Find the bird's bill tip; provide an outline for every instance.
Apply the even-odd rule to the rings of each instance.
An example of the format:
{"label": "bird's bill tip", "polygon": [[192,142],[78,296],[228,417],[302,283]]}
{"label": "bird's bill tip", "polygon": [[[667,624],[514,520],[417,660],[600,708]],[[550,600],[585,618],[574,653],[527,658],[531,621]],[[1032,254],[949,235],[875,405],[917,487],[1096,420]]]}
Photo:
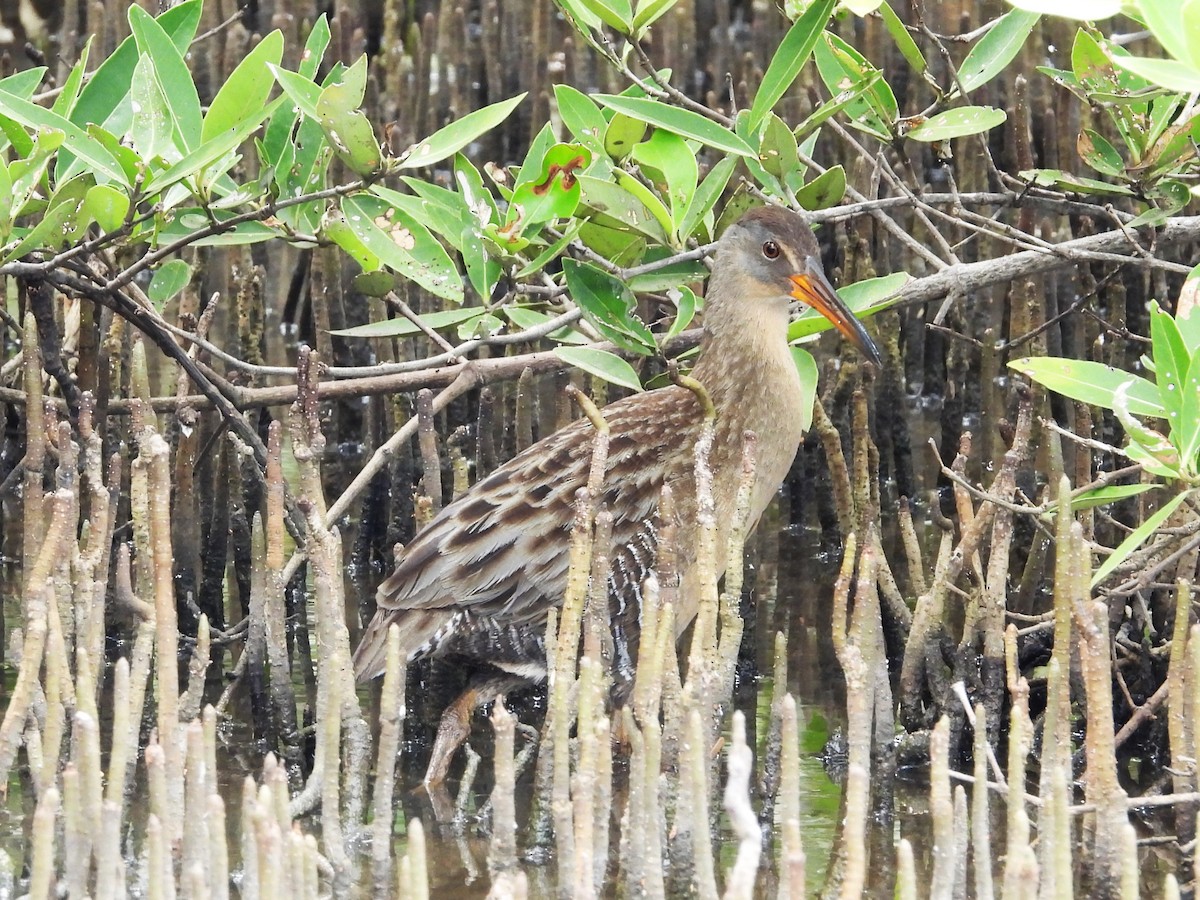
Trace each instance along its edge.
{"label": "bird's bill tip", "polygon": [[881,364],[881,358],[878,350],[862,324],[837,295],[827,279],[818,272],[811,272],[789,276],[793,286],[791,296],[814,309],[831,322],[838,331],[868,360],[877,366]]}

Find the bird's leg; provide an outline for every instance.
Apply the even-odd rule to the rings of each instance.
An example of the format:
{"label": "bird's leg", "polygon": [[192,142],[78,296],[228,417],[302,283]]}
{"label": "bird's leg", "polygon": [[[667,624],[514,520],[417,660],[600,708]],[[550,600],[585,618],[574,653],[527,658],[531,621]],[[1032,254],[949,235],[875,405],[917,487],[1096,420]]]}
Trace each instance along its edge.
{"label": "bird's leg", "polygon": [[482,702],[479,691],[475,688],[468,688],[443,712],[424,781],[426,787],[441,785],[445,780],[452,758],[470,732],[470,719],[476,707]]}

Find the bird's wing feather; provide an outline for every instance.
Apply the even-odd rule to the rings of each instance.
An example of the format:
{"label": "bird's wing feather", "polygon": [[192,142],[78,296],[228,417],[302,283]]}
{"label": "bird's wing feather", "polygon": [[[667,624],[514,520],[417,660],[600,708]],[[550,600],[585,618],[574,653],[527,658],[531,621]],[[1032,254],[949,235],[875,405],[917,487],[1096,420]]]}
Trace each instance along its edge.
{"label": "bird's wing feather", "polygon": [[[587,420],[579,420],[519,454],[442,510],[403,552],[392,575],[379,587],[378,605],[380,612],[455,608],[479,617],[502,617],[506,623],[528,624],[543,621],[549,606],[560,604],[568,566],[566,549],[573,518],[575,493],[587,482],[595,431]],[[686,389],[673,387],[654,392],[654,402],[648,405],[645,396],[618,401],[602,410],[610,429],[608,472],[600,500],[614,513],[613,544],[618,548],[632,541],[645,520],[654,513],[663,481],[677,477],[681,463],[690,463],[690,453],[680,451],[680,444],[693,444],[700,419],[699,405]]]}

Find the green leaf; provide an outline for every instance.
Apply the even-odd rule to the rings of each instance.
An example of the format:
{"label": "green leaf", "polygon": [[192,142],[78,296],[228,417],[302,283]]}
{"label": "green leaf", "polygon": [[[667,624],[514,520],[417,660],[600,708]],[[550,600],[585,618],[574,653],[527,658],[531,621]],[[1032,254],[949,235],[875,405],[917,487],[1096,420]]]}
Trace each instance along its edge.
{"label": "green leaf", "polygon": [[[697,236],[697,228],[708,219],[725,188],[737,165],[737,158],[729,156],[724,158],[714,165],[698,187],[686,212],[680,221],[677,231],[681,241]],[[707,238],[712,236],[713,226],[710,222],[707,229]]]}
{"label": "green leaf", "polygon": [[609,340],[622,349],[641,355],[651,355],[656,352],[657,346],[653,334],[636,314],[636,301],[628,287],[613,276],[591,265],[570,259],[563,259],[563,269],[569,293],[587,319]]}
{"label": "green leaf", "polygon": [[508,212],[506,226],[499,231],[501,235],[527,236],[554,219],[571,217],[577,209],[582,192],[578,174],[591,163],[591,153],[587,148],[577,144],[556,144],[547,151],[543,160],[540,177],[537,181],[521,183],[515,190]]}
{"label": "green leaf", "polygon": [[83,173],[72,178],[60,185],[49,200],[45,211],[31,230],[16,245],[9,248],[0,263],[17,258],[33,250],[48,249],[57,249],[78,238],[91,222],[86,216],[85,203],[87,192],[96,182],[92,173]]}
{"label": "green leaf", "polygon": [[578,0],[582,5],[605,23],[621,34],[630,34],[633,16],[630,0]]}
{"label": "green leaf", "polygon": [[[1194,353],[1200,346],[1200,308],[1194,306],[1182,314],[1175,317],[1175,324],[1179,330],[1189,354]],[[1200,276],[1200,266],[1196,266],[1185,279],[1183,292],[1194,291],[1197,287],[1194,283]]]}
{"label": "green leaf", "polygon": [[88,163],[97,173],[128,187],[123,170],[109,152],[91,136],[67,119],[24,99],[0,90],[0,113],[13,119],[29,130],[45,129],[62,131],[65,137],[63,147]]}
{"label": "green leaf", "polygon": [[898,16],[888,2],[882,2],[878,8],[887,30],[900,52],[916,73],[923,74],[927,68],[927,63],[921,51],[913,39],[905,24]]}
{"label": "green leaf", "polygon": [[366,72],[366,58],[365,53],[351,66],[344,71],[342,80],[328,85],[322,89],[315,106],[319,121],[327,139],[337,154],[355,174],[367,176],[377,173],[382,163],[381,149],[369,120],[359,108],[365,92]]}
{"label": "green leaf", "polygon": [[[1180,463],[1190,475],[1200,472],[1197,466],[1197,457],[1200,452],[1200,348],[1190,358],[1186,376],[1181,385],[1182,398],[1178,420],[1172,422],[1171,439],[1179,451]],[[1183,342],[1180,336],[1178,349],[1183,350]],[[1179,334],[1176,328],[1175,335]]]}
{"label": "green leaf", "polygon": [[683,332],[693,321],[697,309],[702,306],[702,302],[690,288],[685,285],[668,291],[668,296],[676,304],[677,310],[676,315],[666,335],[664,340],[668,340]]}
{"label": "green leaf", "polygon": [[200,102],[193,79],[181,52],[161,25],[138,5],[131,3],[127,16],[140,53],[152,61],[154,72],[166,97],[174,133],[182,154],[199,146],[202,122]]}
{"label": "green leaf", "polygon": [[115,231],[122,226],[129,209],[130,201],[127,195],[108,185],[95,185],[88,190],[85,200],[85,209],[88,217],[95,220],[102,230],[109,232]]}
{"label": "green leaf", "polygon": [[627,267],[639,264],[647,251],[647,239],[637,233],[617,227],[610,227],[599,222],[605,217],[596,217],[591,219],[584,220],[579,232],[579,239],[590,250],[609,260],[615,265]]}
{"label": "green leaf", "polygon": [[1040,18],[1040,14],[1017,9],[1013,9],[1001,16],[970,51],[959,68],[958,81],[964,91],[968,93],[988,82],[1002,71],[1016,56],[1034,26]]}
{"label": "green leaf", "polygon": [[274,64],[268,64],[268,68],[290,101],[306,116],[314,121],[320,120],[316,106],[321,94],[321,88],[311,80]]}
{"label": "green leaf", "polygon": [[266,104],[275,80],[269,66],[280,64],[284,45],[282,33],[276,29],[260,41],[236,67],[218,91],[204,117],[201,133],[201,141],[206,142],[257,114]]}
{"label": "green leaf", "polygon": [[192,275],[192,268],[187,262],[181,259],[173,259],[158,267],[153,276],[147,291],[147,296],[161,313],[168,301],[186,287]]}
{"label": "green leaf", "polygon": [[[1113,411],[1129,439],[1125,452],[1131,460],[1144,463],[1147,472],[1171,479],[1181,478],[1179,450],[1176,445],[1159,431],[1146,425],[1129,411],[1129,393],[1134,383],[1131,378],[1120,386],[1114,396]],[[1173,432],[1172,437],[1178,439],[1178,432]]]}
{"label": "green leaf", "polygon": [[28,153],[24,157],[12,160],[8,171],[13,201],[11,209],[5,211],[11,218],[23,214],[27,205],[38,197],[38,191],[49,163],[64,142],[66,136],[60,131],[49,129],[35,131],[35,140]]}
{"label": "green leaf", "polygon": [[641,203],[643,207],[649,211],[659,224],[665,234],[672,235],[674,231],[674,225],[670,212],[660,198],[633,175],[619,168],[614,174],[621,189]]}
{"label": "green leaf", "polygon": [[835,0],[818,0],[809,6],[790,28],[771,59],[750,109],[749,126],[751,131],[755,131],[767,115],[788,90],[811,55],[833,11]]}
{"label": "green leaf", "polygon": [[[850,117],[853,126],[884,141],[890,141],[898,116],[898,106],[893,92],[876,67],[848,43],[830,32],[824,32],[814,51],[814,58],[823,81],[831,94],[841,94],[849,89],[856,98],[845,103],[843,107]],[[813,127],[807,120],[804,128]],[[870,87],[863,86],[870,81]]]}
{"label": "green leaf", "polygon": [[783,182],[788,179],[802,168],[798,156],[798,143],[790,126],[774,113],[769,113],[763,126],[758,152],[758,160],[763,169]]}
{"label": "green leaf", "polygon": [[672,8],[678,0],[640,0],[633,19],[632,26],[635,36],[640,35],[642,31]]}
{"label": "green leaf", "polygon": [[644,137],[647,130],[647,124],[639,119],[618,113],[609,121],[604,132],[603,145],[605,153],[616,162],[628,157],[634,148]]}
{"label": "green leaf", "polygon": [[[464,203],[468,214],[478,221],[497,221],[499,213],[494,198],[485,185],[481,174],[471,161],[462,153],[456,153],[454,160],[454,178],[460,194],[455,196],[452,191],[444,195],[451,205],[456,205],[456,201],[450,201],[450,197],[456,197]],[[406,183],[414,181],[411,177],[405,176]]]}
{"label": "green leaf", "polygon": [[600,349],[586,346],[566,347],[554,347],[554,354],[567,363],[603,380],[640,392],[642,388],[640,380],[632,366],[625,360],[613,353]]}
{"label": "green leaf", "polygon": [[93,36],[89,36],[76,63],[72,68],[61,90],[52,107],[54,112],[65,117],[69,118],[72,110],[79,97],[87,67]]}
{"label": "green leaf", "polygon": [[[348,337],[375,338],[386,338],[407,337],[421,332],[419,326],[407,318],[400,317],[337,330],[331,330],[330,334]],[[435,330],[457,326],[481,318],[488,311],[482,307],[470,307],[424,313],[417,318],[429,328]]]}
{"label": "green leaf", "polygon": [[1085,163],[1094,169],[1106,175],[1117,177],[1124,175],[1124,162],[1118,150],[1105,138],[1093,129],[1084,129],[1080,134],[1077,140],[1077,151]]}
{"label": "green leaf", "polygon": [[[701,261],[673,261],[655,270],[635,275],[627,279],[628,287],[635,292],[661,292],[675,290],[688,283],[702,282],[710,273]],[[647,252],[644,264],[664,259],[670,259],[673,254],[669,248],[655,247]]]}
{"label": "green leaf", "polygon": [[[91,75],[71,113],[70,120],[82,128],[92,123],[104,123],[127,95],[139,54],[135,37],[129,36],[118,47]],[[162,13],[156,20],[161,29],[167,34],[179,53],[185,53],[193,40],[201,16],[202,0],[185,0]],[[62,179],[66,161],[60,161],[58,172]]]}
{"label": "green leaf", "polygon": [[643,175],[649,179],[661,196],[667,198],[673,224],[679,223],[690,204],[697,187],[698,167],[695,154],[684,139],[668,131],[659,129],[647,140],[635,146],[632,156],[639,165]]}
{"label": "green leaf", "polygon": [[728,129],[695,112],[670,106],[652,99],[603,94],[596,94],[595,99],[603,105],[627,116],[673,132],[719,150],[747,157],[755,157],[755,152],[748,144]]}
{"label": "green leaf", "polygon": [[[1154,483],[1142,483],[1127,485],[1109,485],[1085,491],[1071,498],[1070,508],[1073,512],[1107,505],[1163,487],[1163,485]],[[1045,515],[1052,515],[1058,508],[1058,503],[1051,503],[1046,508]]]}
{"label": "green leaf", "polygon": [[873,90],[883,76],[878,70],[868,72],[844,90],[839,91],[829,100],[824,102],[793,130],[797,140],[816,134],[820,125],[830,118],[863,98],[866,93]]}
{"label": "green leaf", "polygon": [[[519,329],[523,331],[542,326],[553,318],[549,314],[520,306],[505,306],[502,310],[505,316]],[[547,336],[552,340],[560,343],[579,344],[590,344],[590,339],[574,329],[567,327],[563,327],[550,332]]]}
{"label": "green leaf", "polygon": [[[642,200],[623,188],[612,182],[585,175],[579,178],[583,193],[582,203],[601,214],[599,223],[621,229],[632,229],[650,238],[657,243],[669,243],[668,230],[670,226],[669,217],[660,202],[656,211],[651,211]],[[642,186],[643,194],[650,193]],[[667,218],[666,227],[662,222]]]}
{"label": "green leaf", "polygon": [[1189,93],[1200,91],[1200,70],[1190,64],[1176,60],[1148,58],[1128,56],[1115,56],[1113,62],[1121,68],[1138,75],[1153,83],[1173,91]]}
{"label": "green leaf", "polygon": [[1031,357],[1009,361],[1010,367],[1050,389],[1080,402],[1112,409],[1117,390],[1128,383],[1128,408],[1131,414],[1166,419],[1166,410],[1162,405],[1157,386],[1148,380],[1100,363],[1082,360],[1047,357]]}
{"label": "green leaf", "polygon": [[[191,246],[241,246],[285,237],[281,230],[258,222],[243,222],[224,231],[191,241]],[[209,214],[218,221],[231,218],[233,214],[228,212],[211,210],[206,213],[196,210],[169,220],[167,224],[156,232],[157,246],[162,246],[209,227]]]}
{"label": "green leaf", "polygon": [[0,158],[0,246],[6,243],[10,235],[13,220],[15,216],[13,186],[9,169]]}
{"label": "green leaf", "polygon": [[1130,196],[1134,192],[1128,187],[1072,174],[1058,169],[1034,169],[1018,172],[1019,177],[1033,184],[1040,186],[1055,187],[1065,191],[1084,194],[1112,194]]}
{"label": "green leaf", "polygon": [[353,290],[368,297],[382,298],[395,289],[398,277],[389,271],[381,270],[364,271],[357,274],[352,281]]}
{"label": "green leaf", "polygon": [[791,354],[799,376],[802,390],[800,423],[803,431],[807,432],[811,426],[818,384],[818,367],[812,355],[805,349],[798,347],[790,347]]}
{"label": "green leaf", "polygon": [[796,193],[796,199],[805,210],[812,211],[829,208],[838,204],[844,196],[847,184],[844,168],[840,165],[836,165],[817,176]]}
{"label": "green leaf", "polygon": [[[19,71],[0,80],[0,89],[26,100],[31,100],[34,92],[40,84],[42,79],[47,71],[47,67],[41,66]],[[60,111],[56,109],[55,112],[62,115]]]}
{"label": "green leaf", "polygon": [[155,175],[147,186],[160,191],[201,171],[224,157],[249,137],[252,132],[258,128],[261,121],[270,116],[283,101],[284,97],[278,97],[262,109],[259,114],[244,121],[235,128],[226,131],[199,146],[165,170]]}
{"label": "green leaf", "polygon": [[1101,583],[1136,550],[1149,540],[1156,530],[1161,527],[1191,493],[1185,492],[1175,496],[1131,533],[1107,558],[1096,571],[1091,581],[1091,587],[1094,588]]}
{"label": "green leaf", "polygon": [[555,84],[554,89],[555,99],[559,114],[564,124],[574,137],[595,153],[602,153],[606,150],[604,140],[608,124],[599,108],[588,96],[566,84]]}
{"label": "green leaf", "polygon": [[1184,9],[1186,5],[1178,0],[1139,0],[1137,7],[1143,21],[1161,45],[1174,59],[1184,63],[1192,61],[1187,32],[1184,22]]}
{"label": "green leaf", "polygon": [[1123,0],[1006,0],[1010,5],[1018,9],[1065,18],[1087,21],[1098,21],[1117,15],[1122,11]]}
{"label": "green leaf", "polygon": [[559,256],[571,241],[577,237],[584,224],[584,220],[576,218],[571,221],[557,240],[547,246],[534,258],[515,273],[513,279],[520,280],[542,270],[551,261]]}
{"label": "green leaf", "polygon": [[464,300],[462,283],[458,272],[444,249],[426,228],[411,215],[370,195],[358,194],[343,198],[342,207],[349,228],[369,250],[390,268],[438,296],[459,304]]}
{"label": "green leaf", "polygon": [[[539,130],[531,144],[511,185],[514,191],[522,185],[540,180],[544,175],[544,160],[546,155],[555,144],[556,140],[551,122],[547,122]],[[511,194],[507,199],[511,202]]]}
{"label": "green leaf", "polygon": [[1200,64],[1200,0],[1185,0],[1181,9],[1184,36],[1188,54],[1179,58],[1191,61],[1193,68]]}
{"label": "green leaf", "polygon": [[953,109],[934,115],[906,133],[906,137],[919,141],[926,142],[944,141],[963,136],[984,132],[1003,123],[1007,117],[1006,111],[992,107],[968,106]]}
{"label": "green leaf", "polygon": [[181,155],[181,151],[173,136],[174,128],[169,114],[166,96],[155,73],[153,64],[149,56],[141,56],[135,69],[130,90],[130,98],[133,111],[130,141],[136,153],[144,160],[152,161],[162,157],[169,163],[176,161]]}
{"label": "green leaf", "polygon": [[495,103],[461,117],[410,147],[401,157],[399,168],[419,168],[431,165],[449,157],[503,122],[527,95],[523,92],[515,97]]}
{"label": "green leaf", "polygon": [[1186,348],[1181,334],[1172,317],[1160,309],[1156,302],[1152,302],[1150,311],[1152,350],[1161,405],[1167,412],[1167,421],[1172,430],[1181,428],[1180,413],[1184,402],[1185,384],[1189,377],[1190,355]]}

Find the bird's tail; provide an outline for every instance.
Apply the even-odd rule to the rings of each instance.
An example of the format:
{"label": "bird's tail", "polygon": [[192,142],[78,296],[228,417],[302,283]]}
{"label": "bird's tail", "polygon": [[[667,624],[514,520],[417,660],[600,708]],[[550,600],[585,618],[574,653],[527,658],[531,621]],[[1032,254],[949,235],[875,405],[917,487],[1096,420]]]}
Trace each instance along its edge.
{"label": "bird's tail", "polygon": [[401,662],[406,663],[419,654],[436,633],[450,618],[450,614],[441,609],[389,610],[380,609],[365,629],[353,657],[353,664],[356,681],[364,682],[382,675],[386,668],[388,628],[395,623],[399,629]]}

